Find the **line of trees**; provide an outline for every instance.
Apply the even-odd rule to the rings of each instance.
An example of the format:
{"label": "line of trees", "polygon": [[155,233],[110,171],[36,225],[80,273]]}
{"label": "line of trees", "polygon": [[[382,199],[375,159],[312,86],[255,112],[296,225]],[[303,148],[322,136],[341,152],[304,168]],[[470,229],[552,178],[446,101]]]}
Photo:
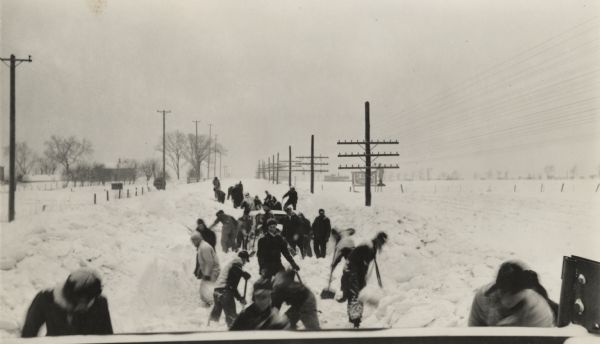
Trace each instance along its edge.
{"label": "line of trees", "polygon": [[[146,181],[162,176],[162,162],[155,158],[149,158],[139,162],[134,159],[119,159],[115,168],[108,168],[103,164],[89,160],[94,152],[91,142],[84,138],[80,139],[74,136],[66,137],[53,135],[44,142],[44,151],[40,156],[24,142],[17,142],[16,147],[15,168],[18,181],[23,181],[24,176],[35,174],[53,175],[60,171],[65,181],[82,184],[87,183],[102,183],[113,180],[133,182],[140,176],[146,177]],[[174,131],[166,134],[166,158],[168,166],[173,170],[177,178],[180,179],[184,166],[188,165],[187,177],[202,177],[202,169],[196,170],[208,157],[216,152],[223,154],[227,153],[221,144],[216,144],[205,135],[200,135],[196,138],[194,134],[185,134],[180,131]],[[162,153],[162,137],[155,149]],[[8,158],[9,152],[7,146],[3,151]]]}

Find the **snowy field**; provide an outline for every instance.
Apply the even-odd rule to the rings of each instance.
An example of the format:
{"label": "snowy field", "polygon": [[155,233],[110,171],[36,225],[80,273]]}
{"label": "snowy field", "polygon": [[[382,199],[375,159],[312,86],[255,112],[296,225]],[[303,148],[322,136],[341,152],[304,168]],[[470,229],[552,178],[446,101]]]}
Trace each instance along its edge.
{"label": "snowy field", "polygon": [[[380,192],[373,192],[373,207],[365,208],[363,193],[350,192],[348,183],[317,183],[314,196],[308,193],[308,185],[299,182],[299,210],[312,220],[323,207],[334,225],[341,228],[354,227],[360,239],[369,239],[378,231],[386,231],[391,239],[378,257],[384,289],[378,289],[373,272],[364,295],[380,303],[366,306],[363,327],[465,327],[474,289],[494,279],[496,270],[502,261],[513,258],[522,259],[538,272],[542,283],[555,301],[559,301],[562,255],[578,255],[600,261],[600,192],[595,192],[598,180],[562,181],[511,181],[395,182]],[[242,211],[233,209],[230,202],[222,205],[214,201],[210,183],[169,185],[166,192],[150,192],[143,196],[92,205],[69,206],[19,217],[12,224],[2,223],[0,233],[0,337],[18,336],[28,306],[37,291],[63,281],[70,271],[80,266],[94,267],[102,274],[115,333],[215,330],[225,330],[224,320],[207,328],[209,309],[201,307],[198,295],[198,282],[192,274],[195,254],[186,225],[193,227],[198,216],[211,224],[219,208],[238,218]],[[332,250],[330,242],[327,259],[296,259],[301,268],[300,275],[317,296],[327,283]],[[320,320],[323,328],[350,328],[346,315],[346,305],[332,300],[319,300]],[[243,180],[245,191],[264,197],[264,190],[269,189],[279,200],[287,190],[286,184],[274,185],[262,180]],[[40,198],[58,199],[63,191],[32,191],[32,199]],[[256,259],[247,268],[255,281],[258,269]],[[235,254],[218,252],[222,266]],[[341,270],[338,266],[332,285],[338,288]],[[225,180],[221,183],[226,187],[238,180]]]}

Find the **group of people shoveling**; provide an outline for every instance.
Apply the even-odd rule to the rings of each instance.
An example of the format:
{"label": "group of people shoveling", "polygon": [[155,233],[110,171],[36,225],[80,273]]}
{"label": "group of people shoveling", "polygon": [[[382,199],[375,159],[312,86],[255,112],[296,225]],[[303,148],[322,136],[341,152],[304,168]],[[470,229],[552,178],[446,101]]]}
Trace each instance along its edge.
{"label": "group of people shoveling", "polygon": [[[332,275],[337,266],[344,261],[340,288],[342,292],[337,301],[347,303],[348,319],[357,329],[361,323],[364,307],[358,296],[367,283],[368,272],[372,262],[376,273],[379,286],[383,288],[376,257],[388,240],[387,233],[379,232],[370,242],[357,246],[353,238],[356,231],[351,228],[339,231],[333,228],[321,208],[312,226],[306,226],[306,221],[293,222],[297,196],[288,195],[294,202],[287,207],[286,216],[278,222],[270,211],[269,205],[263,205],[265,213],[252,220],[245,206],[244,216],[237,220],[221,211],[217,212],[217,218],[211,226],[198,218],[196,230],[192,230],[191,240],[196,248],[196,266],[193,273],[200,281],[200,299],[208,307],[212,307],[209,321],[218,322],[223,312],[229,330],[294,329],[300,321],[307,330],[320,330],[316,296],[303,282],[298,273],[300,269],[293,257],[294,247],[300,246],[301,258],[307,257],[306,247],[311,248],[301,237],[305,230],[296,231],[298,223],[310,228],[309,237],[313,239],[316,258],[325,258],[326,245],[332,235],[335,243],[328,285],[321,293],[321,299],[333,299],[336,293],[331,287]],[[48,336],[102,334],[113,334],[113,329],[107,301],[102,294],[103,285],[99,274],[94,269],[84,268],[72,272],[65,282],[55,288],[40,291],[32,301],[21,329],[22,337],[36,337],[44,324]],[[558,305],[549,298],[545,289],[539,282],[537,273],[519,261],[507,261],[501,265],[495,281],[480,288],[475,294],[468,319],[468,326],[522,326],[551,327],[556,325]],[[255,254],[258,261],[260,276],[254,281],[250,304],[237,314],[236,300],[245,307],[248,282],[252,277],[244,268]],[[212,227],[222,223],[221,246],[224,252],[236,251],[237,255],[221,268],[216,250],[217,237]],[[244,291],[241,295],[237,286],[244,278]],[[283,268],[281,255],[287,260],[291,268]],[[289,306],[284,315],[280,313],[283,303]],[[279,232],[280,221],[283,225],[283,231]]]}
{"label": "group of people shoveling", "polygon": [[[321,299],[331,299],[336,294],[330,286],[334,270],[341,261],[345,260],[341,281],[342,294],[338,301],[347,303],[349,321],[356,327],[360,326],[362,315],[362,304],[358,298],[360,291],[366,286],[367,272],[377,253],[387,241],[387,235],[381,231],[370,243],[356,247],[352,237],[356,232],[352,228],[341,231],[332,228],[330,220],[322,208],[312,223],[301,212],[295,213],[299,196],[293,186],[281,199],[287,198],[284,216],[275,216],[272,211],[281,205],[269,191],[265,191],[266,197],[261,203],[257,195],[253,200],[248,194],[239,203],[236,197],[244,191],[241,182],[233,187],[234,204],[244,209],[244,215],[237,219],[221,210],[217,212],[215,221],[208,227],[202,219],[198,219],[196,231],[192,236],[192,241],[197,249],[196,276],[200,280],[200,297],[205,306],[213,306],[210,321],[218,321],[222,311],[229,329],[288,328],[295,328],[299,321],[309,330],[320,329],[316,298],[312,291],[303,283],[298,272],[300,268],[293,257],[298,255],[302,258],[312,257],[311,240],[316,258],[325,258],[328,240],[333,236],[336,245],[330,266],[329,285],[321,293]],[[242,269],[255,255],[258,262],[260,275],[254,283],[252,298],[254,302],[237,315],[236,300],[245,306],[247,297],[238,293],[238,283],[244,278],[244,292],[251,275]],[[216,236],[212,230],[218,223],[222,224],[220,243],[223,252],[238,252],[237,257],[231,261],[220,271],[216,250]],[[289,306],[284,317],[280,317],[278,311],[284,303]],[[253,217],[250,212],[260,206],[264,210]],[[220,190],[220,182],[214,178],[215,191]],[[282,255],[291,268],[283,268]],[[378,279],[381,286],[378,267],[376,267]],[[280,324],[285,318],[290,324]]]}

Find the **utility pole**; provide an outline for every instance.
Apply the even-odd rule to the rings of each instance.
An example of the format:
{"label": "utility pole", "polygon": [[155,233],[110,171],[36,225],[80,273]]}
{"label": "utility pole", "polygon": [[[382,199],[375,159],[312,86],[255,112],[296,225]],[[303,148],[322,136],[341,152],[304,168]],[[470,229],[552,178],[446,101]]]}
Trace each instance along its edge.
{"label": "utility pole", "polygon": [[197,182],[200,182],[200,167],[198,151],[198,123],[201,121],[196,120],[192,122],[196,123],[195,124],[195,146],[194,150],[196,166]]}
{"label": "utility pole", "polygon": [[222,178],[222,155],[220,151],[219,154],[219,178]]}
{"label": "utility pole", "polygon": [[207,166],[207,179],[211,178],[210,177],[210,160],[211,152],[210,148],[211,144],[211,136],[212,124],[209,124],[209,136],[208,143]]}
{"label": "utility pole", "polygon": [[[399,144],[398,141],[375,140],[371,140],[370,133],[370,111],[369,102],[365,102],[365,141],[338,141],[337,144],[355,144],[360,146],[364,145],[365,153],[348,153],[338,154],[338,157],[359,157],[365,162],[365,166],[349,166],[347,165],[338,167],[338,169],[352,169],[365,170],[365,206],[371,206],[371,171],[372,157],[376,159],[379,157],[384,157],[399,156],[399,153],[372,153],[371,149],[378,145],[389,144]],[[377,169],[382,169],[399,168],[399,165],[381,165],[380,163]]]}
{"label": "utility pole", "polygon": [[290,188],[292,184],[291,183],[292,169],[291,146],[289,146],[288,155],[288,185]]}
{"label": "utility pole", "polygon": [[276,175],[276,183],[279,184],[279,162],[280,164],[279,159],[279,153],[277,153],[277,158]]}
{"label": "utility pole", "polygon": [[271,180],[271,161],[269,156],[268,159],[268,166],[267,164],[268,172],[268,179],[270,183]]}
{"label": "utility pole", "polygon": [[0,60],[5,63],[10,60],[10,115],[10,126],[9,171],[9,201],[8,222],[14,221],[15,215],[15,199],[16,185],[15,170],[16,148],[16,96],[15,94],[16,90],[15,86],[16,82],[16,67],[23,62],[32,62],[31,55],[29,55],[27,59],[18,59],[13,55],[11,54],[10,58],[0,58]]}
{"label": "utility pole", "polygon": [[272,167],[271,165],[272,171],[272,181],[271,181],[274,185],[275,181],[275,154],[273,154],[272,159]]}
{"label": "utility pole", "polygon": [[217,141],[218,135],[215,135],[214,152],[214,166],[213,164],[214,175],[216,178],[217,174],[216,172],[217,170]]}
{"label": "utility pole", "polygon": [[171,111],[169,110],[157,110],[158,113],[162,113],[163,115],[163,169],[162,174],[164,186],[163,190],[166,190],[166,184],[165,157],[166,141],[165,137],[166,137],[165,133],[166,129],[166,120],[165,118],[167,113],[171,113]]}
{"label": "utility pole", "polygon": [[311,152],[310,163],[311,177],[310,192],[313,193],[314,193],[314,135],[311,135]]}
{"label": "utility pole", "polygon": [[[311,152],[310,156],[297,156],[296,159],[309,159],[309,162],[299,162],[298,165],[303,166],[310,165],[310,169],[306,170],[302,169],[297,172],[310,172],[311,178],[310,176],[311,184],[311,193],[314,193],[314,176],[315,172],[328,172],[328,170],[324,169],[315,170],[315,166],[328,166],[329,164],[325,162],[322,162],[322,159],[328,159],[328,156],[315,156],[314,151],[314,135],[311,135]],[[319,162],[315,162],[315,158],[319,160]]]}

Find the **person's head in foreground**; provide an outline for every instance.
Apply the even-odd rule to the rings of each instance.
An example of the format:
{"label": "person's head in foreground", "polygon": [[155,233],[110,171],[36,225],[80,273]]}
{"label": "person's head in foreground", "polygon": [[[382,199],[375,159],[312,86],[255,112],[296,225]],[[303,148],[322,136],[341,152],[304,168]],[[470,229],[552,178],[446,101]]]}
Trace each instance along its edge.
{"label": "person's head in foreground", "polygon": [[96,271],[89,269],[78,269],[70,274],[64,283],[51,290],[45,290],[38,293],[29,308],[22,331],[22,337],[36,337],[42,325],[46,325],[47,336],[95,334],[112,334],[112,328],[107,301],[102,295],[102,284],[101,279]]}
{"label": "person's head in foreground", "polygon": [[272,301],[271,297],[272,287],[272,282],[268,279],[261,278],[255,282],[253,292],[253,299],[254,303],[258,309],[258,310],[263,311],[271,307]]}
{"label": "person's head in foreground", "polygon": [[473,302],[469,319],[469,326],[515,326],[538,327],[550,327],[555,325],[558,306],[549,297],[544,287],[540,284],[537,273],[529,269],[522,261],[510,260],[501,264],[495,282],[479,289]]}
{"label": "person's head in foreground", "polygon": [[379,232],[375,237],[372,242],[373,242],[373,247],[378,251],[380,251],[385,243],[387,242],[388,238],[387,234],[384,232]]}

